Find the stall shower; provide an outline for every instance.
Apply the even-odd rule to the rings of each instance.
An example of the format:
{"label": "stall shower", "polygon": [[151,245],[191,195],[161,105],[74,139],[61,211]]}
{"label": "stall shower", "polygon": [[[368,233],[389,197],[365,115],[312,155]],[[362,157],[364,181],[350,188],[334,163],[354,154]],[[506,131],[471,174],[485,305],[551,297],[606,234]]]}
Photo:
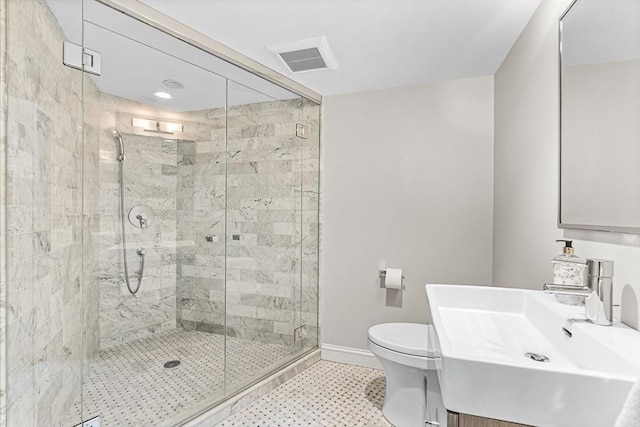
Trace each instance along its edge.
{"label": "stall shower", "polygon": [[[1,177],[0,219],[4,222],[0,242],[0,301],[6,302],[6,315],[0,318],[1,358],[7,362],[0,369],[0,426],[74,426],[98,417],[102,426],[141,425],[180,425],[318,347],[318,267],[320,104],[216,57],[115,8],[111,2],[92,0],[0,1],[0,77],[3,103],[0,121],[0,160],[7,166]],[[78,45],[102,66],[86,72],[64,65],[63,42]]]}

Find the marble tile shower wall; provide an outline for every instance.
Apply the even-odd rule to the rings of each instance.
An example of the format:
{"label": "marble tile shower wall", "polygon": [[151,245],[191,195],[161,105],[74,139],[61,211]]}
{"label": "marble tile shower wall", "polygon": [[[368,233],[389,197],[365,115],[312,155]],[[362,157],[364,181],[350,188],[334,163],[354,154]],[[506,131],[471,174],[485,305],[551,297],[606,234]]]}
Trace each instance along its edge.
{"label": "marble tile shower wall", "polygon": [[303,121],[307,127],[307,139],[302,142],[302,158],[299,166],[302,186],[301,209],[302,220],[301,239],[301,264],[302,272],[301,277],[300,298],[295,300],[300,304],[296,309],[301,315],[301,324],[307,325],[308,335],[301,345],[309,347],[316,346],[319,342],[319,320],[318,316],[319,292],[320,211],[320,181],[321,177],[320,150],[320,105],[305,100],[302,109]]}
{"label": "marble tile shower wall", "polygon": [[177,320],[180,326],[186,329],[220,333],[224,333],[224,328],[220,327],[224,322],[225,232],[226,109],[221,108],[191,113],[202,123],[206,123],[209,131],[190,140],[183,140],[178,143],[177,179],[177,214],[180,219],[177,232],[180,243],[177,248],[178,260],[177,294]]}
{"label": "marble tile shower wall", "polygon": [[[82,346],[82,246],[83,226],[91,226],[95,206],[91,206],[92,200],[87,200],[87,209],[83,212],[81,188],[83,160],[82,144],[83,114],[81,101],[83,85],[90,91],[91,82],[81,74],[61,65],[60,48],[63,40],[62,31],[43,0],[4,3],[8,6],[7,92],[8,96],[6,151],[7,158],[6,195],[7,229],[7,383],[8,425],[20,426],[60,425],[81,388],[81,359],[97,350],[91,347],[95,339],[88,338],[84,352]],[[84,170],[87,180],[96,181],[95,157],[91,166]],[[98,325],[96,314],[86,314],[84,321],[87,328]],[[98,290],[91,281],[85,283],[85,299]],[[92,276],[93,263],[87,263],[85,273]],[[91,242],[86,244],[90,256]]]}
{"label": "marble tile shower wall", "polygon": [[[100,135],[100,225],[99,229],[100,251],[100,348],[104,349],[126,342],[176,328],[177,273],[178,269],[177,248],[194,244],[177,236],[178,223],[185,219],[177,215],[178,165],[178,146],[211,139],[211,127],[198,121],[200,118],[190,113],[174,113],[101,92],[97,108],[101,108]],[[131,287],[137,286],[141,259],[136,253],[136,248],[142,247],[147,250],[142,286],[135,296],[129,294],[124,277],[120,212],[119,163],[117,159],[119,149],[112,133],[117,128],[124,140],[126,159],[124,163],[125,215],[137,204],[152,208],[153,214],[148,227],[144,229],[136,228],[127,220],[125,224],[127,236],[127,254]],[[171,136],[154,134],[132,126],[130,121],[134,117],[178,121],[184,125],[184,131]]]}
{"label": "marble tile shower wall", "polygon": [[[95,357],[99,351],[100,332],[99,328],[100,314],[100,270],[99,257],[100,193],[95,189],[99,188],[100,120],[101,109],[97,107],[101,94],[88,76],[84,74],[83,93],[83,130],[84,134],[83,165],[83,171],[81,187],[83,193],[82,264],[83,268],[82,291],[83,331],[84,361],[91,360]],[[89,375],[89,364],[83,362],[84,374]]]}
{"label": "marble tile shower wall", "polygon": [[[6,2],[0,2],[0,165],[6,165],[6,139],[7,89],[6,66],[7,15]],[[0,361],[6,361],[6,317],[7,294],[6,248],[6,239],[0,236]],[[6,391],[7,380],[6,363],[0,363],[0,427],[6,427],[7,399],[7,389]],[[6,202],[5,198],[6,178],[6,173],[0,173],[0,230],[6,230]]]}
{"label": "marble tile shower wall", "polygon": [[[107,116],[115,117],[117,125],[109,126],[102,125],[100,155],[100,290],[100,349],[152,335],[157,332],[176,328],[176,261],[175,256],[176,234],[176,169],[177,141],[154,136],[136,135],[130,131],[130,117],[116,112]],[[136,228],[129,221],[125,221],[127,243],[126,247],[130,286],[137,287],[141,261],[135,250],[140,247],[147,250],[142,286],[134,297],[128,290],[125,282],[121,227],[118,147],[111,132],[117,128],[121,134],[125,145],[126,159],[124,163],[124,214],[126,219],[131,208],[137,205],[143,205],[152,209],[153,213],[147,228]]]}
{"label": "marble tile shower wall", "polygon": [[[226,216],[227,231],[224,228],[225,212],[225,123],[221,120],[217,125],[210,119],[206,121],[214,126],[210,142],[178,143],[178,191],[179,239],[193,241],[195,245],[179,247],[178,302],[178,322],[186,329],[225,333],[225,296],[226,300],[226,332],[232,336],[266,342],[292,345],[294,328],[305,322],[310,328],[310,341],[315,343],[317,332],[317,280],[310,277],[317,277],[317,240],[318,160],[318,107],[303,108],[303,100],[298,99],[229,107],[227,111],[226,130]],[[311,126],[312,138],[305,140],[296,137],[296,124],[304,121]],[[226,260],[226,278],[224,242],[225,232],[227,237]],[[214,243],[207,242],[205,236],[213,236]],[[301,268],[305,277],[301,288]],[[213,110],[207,115],[216,116]]]}
{"label": "marble tile shower wall", "polygon": [[[234,336],[266,342],[292,344],[293,328],[304,322],[310,327],[309,342],[315,343],[317,323],[317,258],[318,106],[303,106],[302,100],[274,102],[183,113],[172,113],[101,93],[98,108],[102,109],[100,128],[100,349],[177,327],[176,322],[184,329],[221,333],[225,331],[225,283],[227,303],[227,332]],[[111,132],[115,127],[123,135],[127,157],[125,164],[125,215],[132,206],[142,204],[153,208],[156,218],[148,229],[142,230],[127,224],[129,270],[131,283],[135,284],[140,263],[134,249],[143,245],[148,250],[143,285],[136,298],[130,295],[124,283],[119,210],[118,149]],[[184,124],[184,132],[167,139],[153,136],[130,125],[133,116],[175,120]],[[295,137],[295,124],[301,121],[309,123],[312,137],[305,141]],[[305,272],[300,288],[300,268]],[[229,230],[225,229],[225,211]]]}

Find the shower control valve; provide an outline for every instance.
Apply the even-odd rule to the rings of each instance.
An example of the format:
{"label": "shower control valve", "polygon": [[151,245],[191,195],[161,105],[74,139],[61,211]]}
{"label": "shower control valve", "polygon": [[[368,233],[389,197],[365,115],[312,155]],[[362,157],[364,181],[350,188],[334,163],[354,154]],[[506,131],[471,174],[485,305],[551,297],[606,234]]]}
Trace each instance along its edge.
{"label": "shower control valve", "polygon": [[147,226],[147,221],[146,216],[142,213],[138,213],[136,216],[140,223],[140,228],[146,228]]}
{"label": "shower control valve", "polygon": [[148,228],[152,224],[154,217],[154,213],[152,209],[147,206],[141,205],[137,205],[132,208],[129,212],[128,217],[130,222],[134,227],[144,229]]}

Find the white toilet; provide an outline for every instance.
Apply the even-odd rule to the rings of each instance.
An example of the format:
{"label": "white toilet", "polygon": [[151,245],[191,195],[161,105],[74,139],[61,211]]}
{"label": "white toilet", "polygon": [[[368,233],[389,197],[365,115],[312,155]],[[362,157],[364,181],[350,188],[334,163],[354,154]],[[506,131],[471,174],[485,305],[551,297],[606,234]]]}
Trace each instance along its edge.
{"label": "white toilet", "polygon": [[446,410],[443,404],[436,372],[436,362],[439,356],[438,352],[429,346],[429,334],[436,334],[431,325],[407,323],[388,323],[372,326],[368,332],[368,347],[381,363],[385,369],[386,385],[382,411],[386,419],[396,427],[424,427],[426,421],[438,422],[434,425],[446,426]]}

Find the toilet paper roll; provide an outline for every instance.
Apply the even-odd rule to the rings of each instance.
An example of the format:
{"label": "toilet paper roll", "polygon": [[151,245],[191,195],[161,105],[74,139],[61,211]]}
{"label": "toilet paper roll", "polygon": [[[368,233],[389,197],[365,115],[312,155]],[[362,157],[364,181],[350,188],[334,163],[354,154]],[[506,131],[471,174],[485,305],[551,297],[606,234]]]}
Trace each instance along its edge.
{"label": "toilet paper roll", "polygon": [[385,278],[385,287],[391,289],[402,289],[402,269],[392,268],[387,268]]}

